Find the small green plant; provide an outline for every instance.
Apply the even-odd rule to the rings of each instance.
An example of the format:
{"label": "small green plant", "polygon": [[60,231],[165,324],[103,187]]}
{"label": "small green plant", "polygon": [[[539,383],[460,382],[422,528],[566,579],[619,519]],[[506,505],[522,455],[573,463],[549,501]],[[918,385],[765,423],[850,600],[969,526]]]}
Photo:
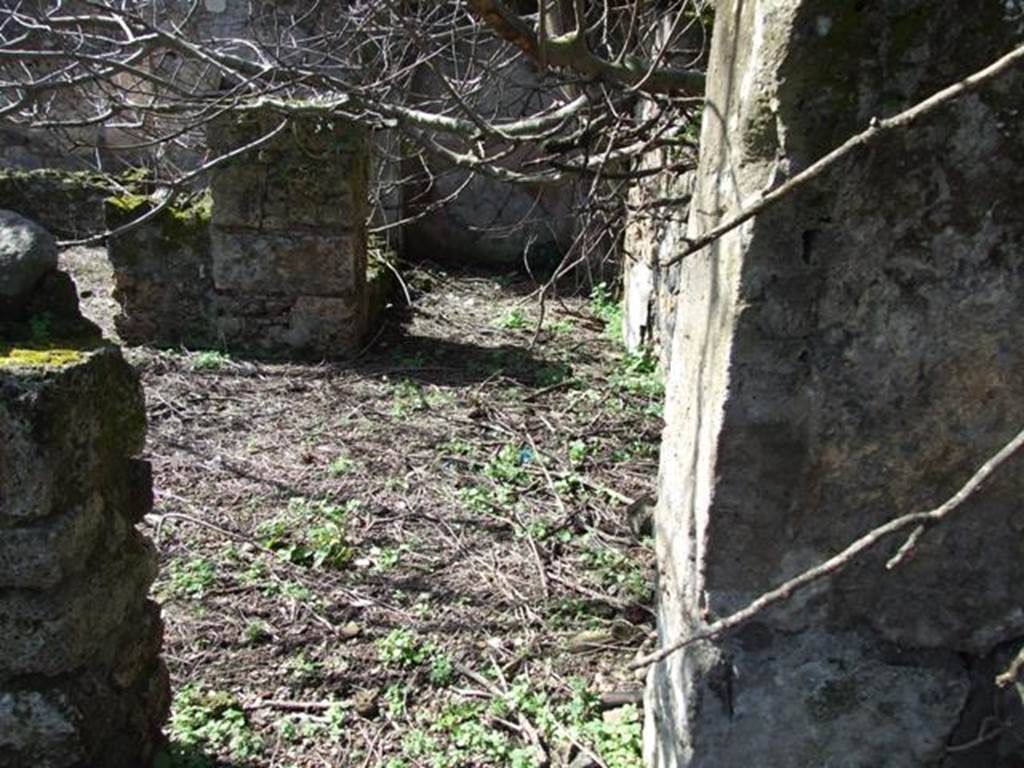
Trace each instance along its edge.
{"label": "small green plant", "polygon": [[470,443],[462,440],[454,439],[442,444],[439,448],[442,452],[457,456],[469,456],[474,453],[475,447]]}
{"label": "small green plant", "polygon": [[587,544],[580,555],[585,568],[594,573],[597,581],[603,588],[623,593],[637,600],[645,600],[648,596],[650,585],[647,574],[641,562],[615,549],[599,545]]}
{"label": "small green plant", "polygon": [[590,454],[590,447],[586,441],[582,440],[573,440],[568,447],[568,453],[570,461],[574,466],[582,465],[586,460]]}
{"label": "small green plant", "polygon": [[503,446],[495,457],[490,460],[484,467],[484,471],[487,476],[501,483],[516,485],[524,483],[529,476],[524,466],[534,458],[532,450],[510,443]]}
{"label": "small green plant", "polygon": [[643,396],[659,400],[663,398],[665,393],[663,377],[658,369],[657,357],[651,348],[646,347],[636,352],[628,352],[622,355],[618,364],[609,376],[609,382],[622,392]]}
{"label": "small green plant", "polygon": [[586,721],[580,729],[583,736],[593,744],[595,750],[609,768],[643,768],[642,753],[642,720],[635,706],[627,705],[619,710],[614,719],[608,720],[598,717]]}
{"label": "small green plant", "polygon": [[198,686],[185,686],[175,695],[168,727],[168,733],[171,739],[170,758],[174,761],[175,753],[183,755],[200,748],[206,751],[225,755],[236,761],[250,760],[263,750],[262,740],[253,732],[242,708],[234,697],[225,692],[205,690]]}
{"label": "small green plant", "polygon": [[246,624],[245,633],[246,640],[251,644],[256,644],[264,642],[272,638],[273,634],[270,625],[262,619],[252,619]]}
{"label": "small green plant", "polygon": [[213,350],[199,352],[194,355],[191,361],[191,368],[196,371],[205,370],[220,370],[230,363],[231,361],[229,356],[221,352]]}
{"label": "small green plant", "polygon": [[340,477],[350,473],[355,469],[355,462],[344,455],[340,455],[328,466],[328,471],[331,477]]}
{"label": "small green plant", "polygon": [[378,642],[378,656],[381,662],[389,666],[398,667],[411,667],[421,665],[431,656],[433,649],[428,643],[421,642],[411,630],[396,628]]}
{"label": "small green plant", "polygon": [[432,684],[436,686],[441,687],[448,685],[452,680],[454,673],[454,665],[450,657],[446,653],[439,652],[435,652],[431,660],[429,677]]}
{"label": "small green plant", "polygon": [[188,560],[172,560],[167,569],[169,577],[166,590],[169,595],[179,598],[190,598],[199,599],[203,597],[216,580],[216,568],[213,563],[203,558],[195,558]]}
{"label": "small green plant", "polygon": [[489,487],[480,485],[462,487],[458,491],[458,498],[468,511],[478,514],[485,514],[490,513],[495,505],[494,495],[492,491]]}
{"label": "small green plant", "polygon": [[420,386],[406,378],[394,385],[392,392],[392,414],[397,417],[403,417],[414,411],[426,410],[429,406],[427,399],[424,395]]}
{"label": "small green plant", "polygon": [[528,320],[523,308],[515,307],[506,312],[498,321],[498,325],[503,328],[509,330],[520,330],[525,329],[528,325]]}
{"label": "small green plant", "polygon": [[312,678],[319,674],[323,667],[323,663],[316,659],[309,657],[303,652],[299,652],[288,661],[286,665],[289,671],[293,677],[302,680]]}
{"label": "small green plant", "polygon": [[379,571],[388,570],[397,566],[400,562],[403,554],[409,550],[409,546],[404,544],[397,547],[372,547],[369,554],[373,561],[375,569]]}
{"label": "small green plant", "polygon": [[607,283],[601,282],[594,286],[590,295],[590,311],[605,322],[605,334],[616,341],[622,341],[622,333],[623,311],[621,303],[615,300]]}
{"label": "small green plant", "polygon": [[355,554],[347,539],[347,516],[358,508],[360,502],[353,500],[342,507],[295,497],[289,503],[287,514],[263,522],[257,528],[257,536],[263,546],[277,553],[279,557],[294,564],[315,568],[327,567],[338,568],[348,564]]}
{"label": "small green plant", "polygon": [[388,687],[384,693],[384,700],[388,717],[393,720],[400,720],[405,716],[407,705],[408,691],[405,685],[397,683]]}

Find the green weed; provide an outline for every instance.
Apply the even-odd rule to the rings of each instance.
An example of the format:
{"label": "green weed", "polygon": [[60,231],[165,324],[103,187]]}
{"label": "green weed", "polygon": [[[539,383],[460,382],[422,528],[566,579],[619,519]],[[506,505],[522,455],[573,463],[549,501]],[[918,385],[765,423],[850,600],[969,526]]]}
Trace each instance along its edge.
{"label": "green weed", "polygon": [[340,455],[328,466],[328,472],[330,476],[335,478],[343,476],[352,472],[355,467],[355,462],[344,455]]}
{"label": "green weed", "polygon": [[641,562],[617,550],[599,545],[587,544],[580,555],[585,568],[593,573],[602,588],[627,595],[638,600],[644,600],[649,596],[650,585],[646,570]]}
{"label": "green weed", "polygon": [[585,440],[575,440],[569,443],[568,449],[568,453],[570,461],[575,467],[583,464],[591,453],[591,447]]}
{"label": "green weed", "polygon": [[468,511],[477,514],[486,514],[491,512],[496,504],[494,494],[490,487],[479,485],[462,487],[458,490],[457,494],[460,501]]}
{"label": "green weed", "polygon": [[289,503],[287,513],[259,524],[256,531],[260,543],[283,559],[294,564],[315,568],[327,567],[338,568],[348,564],[355,554],[347,539],[347,516],[359,506],[359,501],[351,500],[344,507],[294,497]]}
{"label": "green weed", "polygon": [[614,340],[622,341],[623,308],[621,303],[615,300],[607,283],[601,282],[594,286],[590,295],[590,311],[605,322],[605,334]]}
{"label": "green weed", "polygon": [[198,352],[191,358],[191,368],[196,371],[205,370],[220,370],[232,361],[229,356],[221,352],[212,350]]}
{"label": "green weed", "polygon": [[523,309],[518,307],[514,307],[507,312],[496,322],[499,327],[509,330],[521,330],[527,328],[529,322]]}
{"label": "green weed", "polygon": [[216,580],[216,566],[211,562],[203,558],[195,558],[185,561],[178,559],[171,561],[167,568],[168,578],[166,593],[173,597],[201,599]]}
{"label": "green weed", "polygon": [[[176,753],[180,755],[194,754],[197,748],[220,754],[226,754],[236,761],[245,761],[258,755],[263,749],[262,740],[253,732],[240,705],[234,697],[225,692],[205,690],[197,686],[187,686],[179,690],[174,700],[168,728],[171,744],[168,754],[173,761]],[[170,765],[181,765],[171,761]]]}
{"label": "green weed", "polygon": [[404,629],[395,629],[377,643],[379,660],[388,666],[405,668],[421,665],[432,655],[433,650],[429,643],[421,642],[412,631]]}

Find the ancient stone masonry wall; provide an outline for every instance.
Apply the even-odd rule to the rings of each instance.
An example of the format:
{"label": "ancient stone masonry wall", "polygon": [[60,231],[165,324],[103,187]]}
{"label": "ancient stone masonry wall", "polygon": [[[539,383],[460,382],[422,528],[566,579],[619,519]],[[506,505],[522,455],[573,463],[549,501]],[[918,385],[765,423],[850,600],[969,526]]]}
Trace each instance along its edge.
{"label": "ancient stone masonry wall", "polygon": [[113,193],[115,179],[98,174],[64,171],[54,169],[29,171],[0,169],[0,208],[13,210],[43,226],[59,239],[75,239],[97,234],[104,230],[104,199]]}
{"label": "ancient stone masonry wall", "polygon": [[56,249],[48,235],[22,219],[0,211],[0,639],[0,766],[45,766],[49,768],[137,768],[148,764],[169,704],[167,674],[158,656],[163,631],[157,607],[146,598],[157,567],[153,549],[134,527],[153,504],[149,464],[136,458],[143,446],[146,424],[139,378],[116,349],[100,340],[95,328],[78,314],[74,288],[67,276],[56,271]]}
{"label": "ancient stone masonry wall", "polygon": [[[661,264],[677,252],[685,239],[688,214],[696,177],[695,173],[664,170],[635,180],[628,192],[629,206],[623,243],[623,338],[628,349],[635,351],[642,347],[651,347],[657,351],[663,368],[667,370],[678,295],[678,265],[662,268]],[[702,24],[690,25],[680,38],[673,38],[677,14],[665,13],[651,38],[649,54],[653,56],[667,48],[692,66],[704,66],[707,56],[707,43]],[[676,136],[674,144],[646,153],[639,161],[638,171],[652,171],[681,165],[688,167],[696,161],[696,138],[690,129]],[[653,118],[662,106],[646,100],[640,104],[641,117]]]}
{"label": "ancient stone masonry wall", "polygon": [[[213,209],[211,242],[218,331],[229,347],[239,347],[259,353],[288,349],[316,354],[339,354],[353,351],[361,344],[367,326],[366,243],[368,152],[366,132],[343,122],[312,119],[293,122],[283,138],[218,169],[212,177]],[[270,114],[247,114],[228,117],[215,125],[208,138],[213,151],[224,151],[250,143],[274,128],[280,118]]]}
{"label": "ancient stone masonry wall", "polygon": [[[117,332],[124,341],[131,344],[206,347],[217,344],[214,320],[212,269],[209,228],[211,201],[207,195],[181,207],[167,207],[144,224],[109,240],[108,253],[115,279],[114,297],[120,305],[120,312],[115,317]],[[146,214],[154,204],[147,197],[129,195],[110,198],[107,203],[107,226],[116,229]]]}
{"label": "ancient stone masonry wall", "polygon": [[[624,289],[623,334],[627,348],[634,351],[648,344],[657,349],[663,365],[667,366],[678,295],[678,266],[665,268],[660,265],[680,248],[686,233],[686,216],[695,178],[694,173],[680,174],[660,174],[651,180],[638,183],[629,191],[630,202],[638,211],[629,216],[624,243],[623,278]],[[664,165],[667,149],[644,158],[642,166]],[[672,207],[641,209],[658,199],[677,201]]]}
{"label": "ancient stone masonry wall", "polygon": [[[282,136],[220,167],[212,174],[210,194],[182,207],[168,207],[142,225],[113,240],[109,248],[121,311],[116,324],[126,342],[225,348],[234,353],[276,356],[344,357],[364,344],[366,331],[383,306],[385,275],[371,270],[372,285],[368,285],[366,228],[368,147],[366,133],[344,122],[295,119]],[[227,152],[251,143],[273,129],[280,118],[268,113],[246,113],[224,117],[209,130],[209,144],[214,152]],[[146,198],[124,196],[110,200],[107,225],[115,227],[139,217],[156,203]]]}
{"label": "ancient stone masonry wall", "polygon": [[[732,611],[897,514],[930,508],[947,498],[1024,423],[1024,134],[1024,73],[1019,69],[842,163],[823,179],[681,263],[656,525],[659,568],[659,632],[662,643]],[[884,546],[854,569],[719,641],[695,645],[651,669],[648,692],[647,757],[656,766],[1020,766],[1024,718],[1017,690],[995,690],[991,679],[1023,640],[1024,459],[1017,457],[952,519],[924,536],[913,559],[890,573],[883,566],[899,542]],[[893,114],[997,58],[1023,39],[1003,0],[893,0],[865,5],[817,0],[727,0],[718,3],[698,177],[688,234],[694,238],[740,211],[742,201],[785,180],[879,116]]]}

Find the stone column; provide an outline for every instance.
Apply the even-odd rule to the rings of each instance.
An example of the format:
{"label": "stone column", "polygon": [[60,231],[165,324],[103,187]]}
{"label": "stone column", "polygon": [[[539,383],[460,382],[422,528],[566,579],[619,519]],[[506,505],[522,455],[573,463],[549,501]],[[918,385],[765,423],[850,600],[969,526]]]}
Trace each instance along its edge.
{"label": "stone column", "polygon": [[[367,261],[366,244],[368,145],[365,130],[344,121],[323,118],[295,119],[282,136],[212,172],[213,209],[211,239],[217,334],[230,349],[259,354],[343,356],[361,346],[372,310],[367,300]],[[271,131],[281,118],[270,112],[229,114],[210,128],[209,141],[214,151],[225,152],[244,146]]]}
{"label": "stone column", "polygon": [[56,249],[48,233],[16,215],[0,211],[0,765],[57,768],[137,768],[148,764],[170,701],[165,670],[158,656],[163,632],[158,609],[146,596],[157,567],[153,548],[133,527],[153,503],[149,464],[136,458],[143,446],[146,424],[139,378],[114,347],[103,343],[94,327],[78,314],[76,293],[70,278],[56,270]]}
{"label": "stone column", "polygon": [[[659,632],[663,644],[738,608],[895,515],[931,508],[948,497],[1024,423],[1024,133],[1024,75],[1020,68],[842,163],[819,181],[682,263],[656,524],[660,571]],[[892,540],[837,580],[806,593],[726,638],[693,646],[651,669],[648,688],[647,758],[656,766],[1011,766],[1020,761],[1020,698],[992,687],[992,677],[1023,639],[1024,459],[1018,457],[950,520],[925,535],[913,559],[892,573],[883,565],[901,541]],[[874,3],[837,3],[832,0],[725,0],[718,2],[698,179],[688,230],[692,238],[735,215],[753,195],[779,184],[870,123],[871,117],[891,115],[995,59],[1023,40],[1015,5],[998,0],[886,0]],[[988,716],[1005,729],[961,751],[946,749],[976,741]]]}

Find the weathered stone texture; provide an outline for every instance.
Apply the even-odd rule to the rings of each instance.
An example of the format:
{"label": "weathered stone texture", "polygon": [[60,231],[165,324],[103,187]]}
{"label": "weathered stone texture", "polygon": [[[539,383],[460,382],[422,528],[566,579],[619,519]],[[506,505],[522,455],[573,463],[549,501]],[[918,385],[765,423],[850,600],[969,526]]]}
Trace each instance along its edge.
{"label": "weathered stone texture", "polygon": [[[666,643],[703,621],[724,615],[899,513],[930,508],[949,496],[1024,423],[1024,195],[1024,135],[1019,129],[1024,77],[1019,69],[843,162],[822,179],[685,261],[680,270],[657,522],[660,636]],[[964,702],[973,697],[970,665],[1024,636],[1023,527],[1024,461],[1018,457],[954,517],[925,536],[912,560],[890,574],[882,567],[894,541],[830,584],[763,618],[756,631],[676,655],[651,670],[648,755],[654,765],[946,766],[945,745],[971,740],[957,728]],[[879,116],[893,114],[996,58],[1021,40],[1002,2],[891,0],[864,9],[820,0],[729,1],[718,5],[698,177],[688,234],[694,238],[735,214],[750,197],[785,180]],[[857,702],[844,717],[822,717],[811,701],[815,694]],[[1019,765],[1019,745],[1006,736],[989,766]]]}
{"label": "weathered stone texture", "polygon": [[[686,231],[686,218],[695,178],[693,173],[676,175],[662,174],[634,185],[629,194],[634,211],[628,218],[625,236],[623,268],[623,335],[626,346],[632,351],[650,345],[658,350],[662,363],[667,366],[678,296],[678,265],[667,267],[660,266],[682,247]],[[641,162],[651,167],[664,164],[668,160],[669,150],[663,150]],[[654,200],[674,200],[675,209],[649,208]]]}
{"label": "weathered stone texture", "polygon": [[134,768],[148,764],[166,714],[169,697],[166,672],[159,657],[162,630],[158,610],[146,597],[156,569],[153,548],[133,527],[153,505],[150,466],[137,458],[145,437],[145,410],[138,378],[116,348],[100,343],[94,327],[78,315],[73,283],[53,270],[38,278],[26,307],[43,312],[0,324],[0,636],[0,766],[37,766]]}
{"label": "weathered stone texture", "polygon": [[28,303],[36,285],[45,273],[55,269],[57,265],[57,249],[52,235],[34,222],[11,210],[0,210],[0,319],[12,319],[20,315]]}
{"label": "weathered stone texture", "polygon": [[0,170],[0,208],[13,210],[38,223],[60,239],[75,239],[97,234],[104,230],[104,199],[114,191],[116,179],[93,173],[64,171],[51,168],[31,171],[19,170]]}
{"label": "weathered stone texture", "polygon": [[[292,128],[276,139],[219,167],[212,174],[210,196],[183,209],[169,209],[110,243],[110,253],[121,311],[116,320],[118,331],[127,342],[225,348],[234,353],[276,356],[342,357],[360,348],[368,327],[383,307],[367,284],[367,137],[362,130],[344,122],[295,119]],[[275,128],[281,118],[269,113],[245,113],[221,117],[208,131],[213,150],[225,153],[254,142]],[[111,227],[141,215],[153,203],[144,198],[114,198],[107,209]]]}
{"label": "weathered stone texture", "polygon": [[[363,130],[346,122],[314,119],[296,119],[286,136],[218,169],[212,176],[213,209],[212,244],[217,332],[228,346],[264,355],[287,349],[296,354],[337,357],[355,351],[363,343],[368,317],[366,278],[367,264],[365,223],[367,215],[368,138]],[[222,152],[255,141],[275,127],[281,118],[270,113],[231,115],[213,124],[209,136],[211,145]]]}
{"label": "weathered stone texture", "polygon": [[71,362],[55,365],[0,363],[0,430],[7,439],[0,442],[0,637],[0,765],[121,766],[128,768],[144,764],[158,736],[168,701],[166,674],[158,657],[162,629],[157,611],[146,596],[156,571],[153,550],[133,526],[152,506],[149,466],[132,457],[141,449],[145,426],[141,392],[136,374],[113,347],[77,350]]}
{"label": "weathered stone texture", "polygon": [[[114,297],[121,309],[115,317],[115,327],[122,340],[131,344],[151,344],[161,346],[209,346],[217,342],[214,324],[212,267],[209,225],[210,217],[210,200],[203,197],[182,208],[166,208],[145,223],[111,239],[108,245],[108,254],[114,274]],[[153,204],[148,198],[133,196],[111,198],[107,203],[107,224],[113,230],[144,216]]]}

